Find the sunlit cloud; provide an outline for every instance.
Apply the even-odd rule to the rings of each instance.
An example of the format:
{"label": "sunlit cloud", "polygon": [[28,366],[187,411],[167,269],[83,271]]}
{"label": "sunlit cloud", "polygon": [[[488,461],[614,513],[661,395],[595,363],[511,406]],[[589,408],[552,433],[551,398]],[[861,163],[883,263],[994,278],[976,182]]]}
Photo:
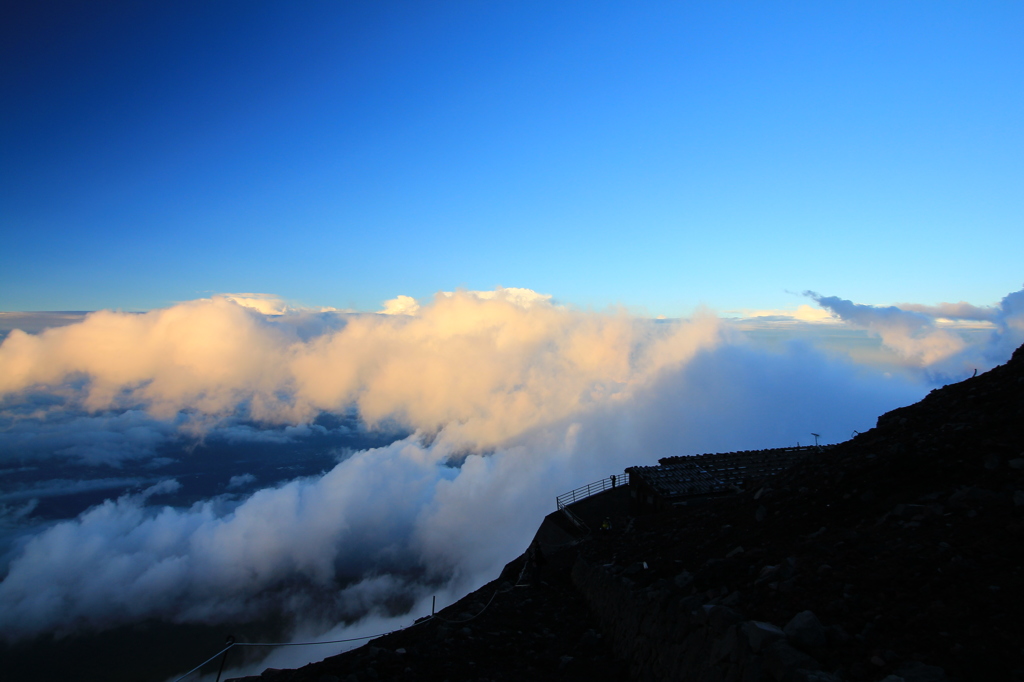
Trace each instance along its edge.
{"label": "sunlit cloud", "polygon": [[892,306],[884,307],[856,304],[851,301],[835,297],[821,296],[814,292],[807,292],[818,304],[848,323],[868,330],[879,335],[884,345],[894,350],[907,360],[922,367],[935,364],[963,351],[967,344],[961,337],[951,332],[937,328],[933,318],[923,313],[905,310]]}
{"label": "sunlit cloud", "polygon": [[524,308],[528,308],[536,304],[547,304],[553,299],[552,295],[539,293],[527,288],[505,287],[498,287],[492,291],[477,291],[441,292],[444,297],[452,297],[458,294],[471,296],[483,300],[499,300],[508,302]]}
{"label": "sunlit cloud", "polygon": [[532,295],[525,290],[500,289],[495,292],[458,292],[440,295],[415,315],[347,316],[341,329],[329,329],[305,341],[283,322],[269,323],[266,317],[225,297],[198,300],[139,315],[99,311],[80,323],[31,335],[15,330],[0,348],[0,396],[36,387],[73,389],[69,381],[81,378],[80,401],[84,409],[95,410],[141,405],[158,418],[170,418],[185,409],[220,418],[235,413],[241,404],[253,419],[301,424],[322,411],[343,411],[353,404],[371,425],[392,417],[413,428],[434,431],[451,424],[450,433],[475,446],[492,446],[525,430],[565,416],[596,396],[618,392],[718,341],[718,320],[709,315],[656,328],[625,315],[578,312],[552,305],[548,296]]}
{"label": "sunlit cloud", "polygon": [[[867,330],[879,337],[884,345],[897,353],[907,362],[939,376],[955,378],[967,371],[990,368],[1024,341],[1024,290],[1006,295],[997,307],[981,307],[963,303],[932,306],[909,304],[897,306],[878,306],[858,304],[836,297],[828,297],[809,291],[804,293],[850,326]],[[979,343],[958,332],[957,328],[987,331],[983,341]]]}
{"label": "sunlit cloud", "polygon": [[840,324],[842,320],[828,310],[801,303],[794,309],[776,309],[760,310],[744,309],[726,312],[738,317],[740,321],[750,324],[758,323],[776,325],[790,323],[829,324]]}
{"label": "sunlit cloud", "polygon": [[270,294],[248,293],[241,294],[222,294],[223,298],[244,307],[250,308],[265,315],[281,315],[287,312],[290,308],[281,298]]}
{"label": "sunlit cloud", "polygon": [[404,295],[400,295],[395,298],[385,301],[383,309],[379,313],[387,315],[414,315],[418,312],[420,307],[418,303],[414,298]]}
{"label": "sunlit cloud", "polygon": [[302,312],[306,311],[321,312],[336,312],[338,308],[328,307],[312,307],[299,305],[287,302],[280,297],[272,294],[254,293],[240,293],[236,294],[220,294],[219,296],[244,307],[250,308],[264,315],[283,315],[290,312]]}

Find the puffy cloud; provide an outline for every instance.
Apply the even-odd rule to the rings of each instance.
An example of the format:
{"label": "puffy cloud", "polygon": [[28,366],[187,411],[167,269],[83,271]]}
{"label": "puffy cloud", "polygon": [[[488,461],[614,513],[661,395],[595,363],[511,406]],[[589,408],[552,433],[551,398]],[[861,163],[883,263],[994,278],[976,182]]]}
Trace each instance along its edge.
{"label": "puffy cloud", "polygon": [[[23,504],[13,506],[0,504],[0,526],[6,525],[12,522],[16,522],[30,515],[38,504],[38,499],[31,499]],[[4,499],[10,499],[8,496]]]}
{"label": "puffy cloud", "polygon": [[139,499],[144,500],[154,496],[166,495],[173,494],[182,488],[181,484],[175,479],[164,479],[149,487],[142,491],[139,495]]}
{"label": "puffy cloud", "polygon": [[287,312],[291,309],[280,297],[270,294],[250,293],[243,293],[239,294],[223,294],[222,297],[244,307],[250,308],[264,315],[281,315]]}
{"label": "puffy cloud", "polygon": [[506,287],[498,287],[493,291],[476,291],[442,292],[442,296],[451,297],[460,294],[474,297],[481,300],[502,300],[527,309],[538,303],[549,303],[553,297],[549,294],[542,294],[527,288]]}
{"label": "puffy cloud", "polygon": [[399,295],[394,299],[390,299],[384,303],[384,309],[380,311],[381,314],[390,315],[414,315],[418,312],[420,307],[418,303],[414,298],[404,295]]}
{"label": "puffy cloud", "polygon": [[[825,297],[809,291],[804,293],[849,324],[865,329],[879,336],[884,345],[894,350],[911,363],[924,369],[937,380],[951,380],[960,378],[973,370],[984,370],[1006,360],[1012,351],[1024,342],[1024,289],[1005,296],[996,307],[981,307],[962,302],[954,304],[942,303],[936,306],[905,304],[884,307],[858,304],[836,297]],[[992,329],[984,343],[975,343],[956,331],[939,327],[942,320],[963,320],[988,323],[981,329]]]}
{"label": "puffy cloud", "polygon": [[245,474],[231,476],[227,485],[227,489],[231,490],[246,487],[253,483],[258,479],[252,474],[247,473]]}
{"label": "puffy cloud", "polygon": [[40,384],[54,386],[78,376],[87,378],[83,406],[95,410],[135,403],[143,403],[157,417],[173,417],[180,409],[189,408],[209,414],[228,414],[242,401],[251,401],[254,414],[276,411],[275,389],[287,383],[287,372],[280,364],[282,348],[287,348],[288,338],[277,328],[264,322],[261,315],[221,297],[182,304],[143,314],[128,314],[109,311],[92,312],[83,322],[30,335],[15,329],[0,346],[0,395]]}
{"label": "puffy cloud", "polygon": [[28,459],[64,458],[90,465],[105,465],[119,467],[126,461],[147,459],[154,456],[158,447],[174,437],[178,420],[170,422],[156,419],[142,411],[106,412],[90,415],[72,410],[52,409],[37,409],[23,415],[14,410],[0,411],[0,464]]}
{"label": "puffy cloud", "polygon": [[1016,292],[1010,293],[1001,300],[993,321],[996,327],[992,334],[984,351],[985,357],[990,364],[1004,362],[1014,350],[1024,342],[1024,289]]}
{"label": "puffy cloud", "polygon": [[237,506],[213,499],[185,509],[147,507],[149,497],[175,491],[176,481],[164,481],[137,495],[127,495],[88,510],[77,518],[57,524],[29,540],[0,586],[0,631],[8,640],[46,631],[65,632],[80,628],[97,629],[156,615],[173,621],[215,622],[252,615],[271,604],[286,611],[289,606],[317,610],[309,599],[296,599],[296,584],[320,597],[373,572],[399,572],[411,563],[406,539],[417,508],[443,471],[416,446],[404,443],[382,451],[364,451],[320,478],[296,480],[276,488],[259,490]]}
{"label": "puffy cloud", "polygon": [[843,321],[869,330],[879,335],[883,343],[910,362],[921,367],[935,364],[963,351],[967,345],[963,338],[952,332],[937,328],[933,318],[923,313],[905,310],[894,306],[885,307],[857,304],[845,299],[823,296],[809,291],[805,294],[814,299],[819,305],[840,317]]}
{"label": "puffy cloud", "polygon": [[840,321],[831,312],[805,304],[800,304],[794,309],[750,310],[733,311],[739,313],[746,322],[789,323],[834,324]]}
{"label": "puffy cloud", "polygon": [[82,406],[94,410],[143,404],[152,415],[167,419],[185,409],[218,418],[235,413],[241,404],[257,420],[302,423],[321,411],[341,411],[353,404],[371,425],[392,417],[424,431],[458,423],[448,434],[474,446],[491,447],[522,431],[563,417],[588,401],[626,388],[664,367],[687,360],[698,348],[718,342],[718,320],[707,314],[694,321],[659,326],[621,314],[586,313],[555,307],[545,296],[518,289],[500,289],[495,292],[459,292],[441,295],[416,315],[347,315],[344,325],[304,339],[285,324],[268,322],[264,317],[223,297],[194,301],[140,315],[104,311],[91,314],[81,323],[31,335],[15,330],[0,347],[0,396],[42,385],[70,390],[75,379],[83,383]]}
{"label": "puffy cloud", "polygon": [[621,315],[581,313],[538,302],[524,308],[519,301],[460,293],[438,297],[431,306],[412,318],[361,317],[351,320],[342,332],[323,336],[292,352],[296,400],[326,411],[355,402],[362,417],[371,424],[393,416],[415,428],[433,431],[447,425],[446,436],[477,447],[494,446],[523,431],[562,418],[590,400],[616,392],[662,367],[683,361],[703,345],[717,343],[718,321],[712,318],[660,328]]}
{"label": "puffy cloud", "polygon": [[313,308],[286,302],[280,297],[272,294],[250,293],[240,293],[238,294],[221,294],[220,297],[233,302],[244,307],[250,308],[264,315],[278,316],[293,313],[324,312],[342,312],[335,307],[317,307]]}

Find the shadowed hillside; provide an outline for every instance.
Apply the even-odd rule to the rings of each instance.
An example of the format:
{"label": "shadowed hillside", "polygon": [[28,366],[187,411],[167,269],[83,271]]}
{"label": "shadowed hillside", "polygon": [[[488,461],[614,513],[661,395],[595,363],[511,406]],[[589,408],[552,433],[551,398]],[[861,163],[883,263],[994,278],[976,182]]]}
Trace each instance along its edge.
{"label": "shadowed hillside", "polygon": [[379,679],[412,680],[634,679],[643,680],[877,680],[914,682],[1024,679],[1024,626],[1018,613],[1024,597],[1024,347],[1005,366],[933,392],[921,402],[883,415],[875,428],[734,495],[700,505],[634,516],[620,490],[600,503],[599,515],[611,518],[611,531],[588,534],[578,543],[555,548],[575,532],[553,514],[542,531],[549,551],[539,561],[533,550],[508,565],[498,579],[409,630],[382,637],[361,648],[294,671],[267,671],[262,678],[285,682],[328,682]]}

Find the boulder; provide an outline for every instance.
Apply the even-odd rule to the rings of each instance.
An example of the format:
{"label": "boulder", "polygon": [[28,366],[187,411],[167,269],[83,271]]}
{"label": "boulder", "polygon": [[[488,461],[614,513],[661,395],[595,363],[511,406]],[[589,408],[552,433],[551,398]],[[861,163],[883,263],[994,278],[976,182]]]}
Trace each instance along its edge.
{"label": "boulder", "polygon": [[784,632],[791,642],[802,648],[812,648],[824,646],[827,640],[825,629],[815,614],[808,609],[795,615],[785,627]]}
{"label": "boulder", "polygon": [[786,636],[783,630],[771,623],[758,621],[747,621],[742,626],[742,632],[746,636],[752,650],[756,652],[760,651],[772,643],[779,640],[784,640]]}
{"label": "boulder", "polygon": [[820,669],[818,662],[808,655],[794,648],[784,641],[779,640],[766,647],[763,654],[763,668],[775,681],[781,681],[788,678],[792,679],[798,670],[809,671]]}

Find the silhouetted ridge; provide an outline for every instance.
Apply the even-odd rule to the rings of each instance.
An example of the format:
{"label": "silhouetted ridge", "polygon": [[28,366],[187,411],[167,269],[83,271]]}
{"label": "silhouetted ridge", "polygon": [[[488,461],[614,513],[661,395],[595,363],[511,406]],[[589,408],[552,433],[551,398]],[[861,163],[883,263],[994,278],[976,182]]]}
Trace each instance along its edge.
{"label": "silhouetted ridge", "polygon": [[490,606],[468,624],[455,626],[436,620],[379,639],[362,648],[295,671],[280,671],[257,679],[289,682],[381,679],[408,680],[679,680],[937,682],[944,680],[1024,680],[1024,621],[1018,616],[1024,594],[1024,346],[1006,364],[976,377],[934,391],[920,402],[882,415],[873,429],[828,450],[806,456],[762,483],[693,507],[674,506],[649,514],[630,504],[622,488],[589,498],[577,507],[580,514],[602,515],[611,528],[580,538],[554,524],[547,536],[563,544],[540,557],[535,548],[509,565],[497,580],[441,612],[446,617],[475,614],[494,596]]}

